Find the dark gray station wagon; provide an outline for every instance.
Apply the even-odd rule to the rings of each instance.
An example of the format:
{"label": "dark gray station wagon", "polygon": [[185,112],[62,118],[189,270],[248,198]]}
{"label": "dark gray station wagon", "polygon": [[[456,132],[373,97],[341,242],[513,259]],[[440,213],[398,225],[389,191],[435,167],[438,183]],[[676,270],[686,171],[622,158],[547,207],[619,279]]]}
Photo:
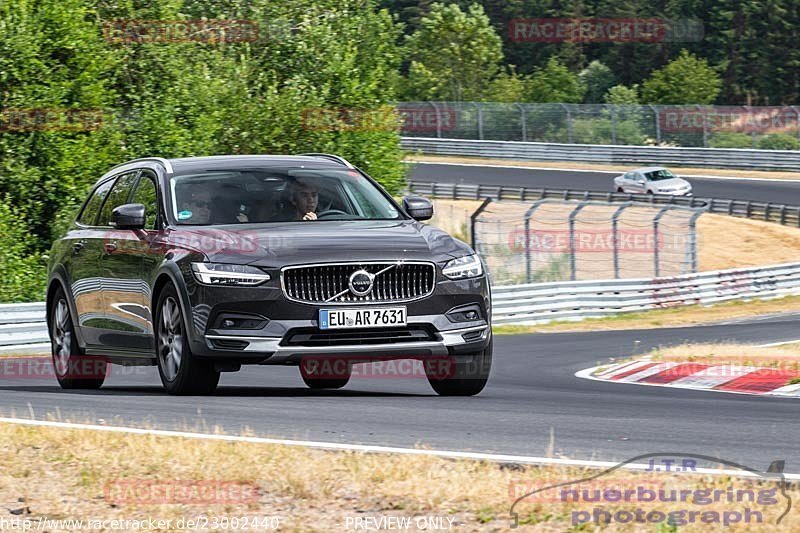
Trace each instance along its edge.
{"label": "dark gray station wagon", "polygon": [[298,365],[309,388],[340,388],[347,384],[357,363],[403,359],[419,359],[432,388],[441,395],[475,395],[483,389],[491,368],[492,348],[489,284],[482,261],[467,244],[421,222],[433,216],[433,203],[418,196],[406,196],[400,206],[371,178],[339,156],[306,153],[298,156],[227,156],[177,159],[145,158],[114,167],[97,181],[69,231],[54,243],[50,256],[47,312],[55,371],[62,388],[99,388],[104,382],[108,365],[157,365],[164,388],[172,394],[208,394],[215,390],[222,372],[239,371],[243,365]]}

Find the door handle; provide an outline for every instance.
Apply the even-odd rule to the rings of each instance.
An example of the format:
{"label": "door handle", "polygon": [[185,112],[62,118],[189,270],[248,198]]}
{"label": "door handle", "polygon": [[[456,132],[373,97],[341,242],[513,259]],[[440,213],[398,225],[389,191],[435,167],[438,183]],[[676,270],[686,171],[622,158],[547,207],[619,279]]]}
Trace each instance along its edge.
{"label": "door handle", "polygon": [[104,243],[104,249],[108,254],[115,252],[117,249],[117,243],[112,241],[113,242],[108,242]]}
{"label": "door handle", "polygon": [[79,241],[73,244],[73,253],[78,253],[86,246],[86,242],[84,241]]}

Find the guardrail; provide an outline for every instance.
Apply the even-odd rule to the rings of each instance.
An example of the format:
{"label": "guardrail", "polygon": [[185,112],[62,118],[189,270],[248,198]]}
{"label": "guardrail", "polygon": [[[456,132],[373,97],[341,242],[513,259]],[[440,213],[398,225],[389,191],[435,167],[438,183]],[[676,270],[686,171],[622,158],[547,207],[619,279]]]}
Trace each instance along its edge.
{"label": "guardrail", "polygon": [[[575,321],[621,313],[696,304],[709,304],[737,299],[759,298],[763,299],[800,294],[800,262],[769,266],[715,271],[649,279],[599,280],[540,283],[492,287],[492,314],[494,324],[537,324],[558,320],[570,320]],[[45,303],[0,305],[0,353],[27,353],[48,352],[50,348],[45,320]]]}
{"label": "guardrail", "polygon": [[7,353],[19,354],[45,352],[50,350],[50,343],[48,335],[45,314],[45,302],[35,303],[7,304],[0,305],[0,354]]}
{"label": "guardrail", "polygon": [[756,298],[766,299],[789,295],[800,294],[800,262],[777,265],[740,269],[733,269],[649,279],[606,280],[542,283],[494,287],[492,291],[492,314],[494,324],[538,324],[556,320],[579,320],[602,317],[614,314],[696,304],[709,304],[737,299]]}
{"label": "guardrail", "polygon": [[614,145],[568,144],[529,142],[403,137],[401,143],[402,149],[428,154],[439,155],[465,156],[540,161],[570,161],[643,165],[648,164],[759,170],[779,170],[800,171],[800,151],[675,147],[665,147]]}
{"label": "guardrail", "polygon": [[638,202],[657,205],[672,205],[697,208],[706,208],[708,212],[771,222],[800,227],[800,206],[742,200],[621,193],[504,186],[408,181],[408,189],[414,193],[440,198],[480,200],[487,198],[499,200],[534,201],[544,199],[592,201],[604,201],[612,203],[629,202]]}

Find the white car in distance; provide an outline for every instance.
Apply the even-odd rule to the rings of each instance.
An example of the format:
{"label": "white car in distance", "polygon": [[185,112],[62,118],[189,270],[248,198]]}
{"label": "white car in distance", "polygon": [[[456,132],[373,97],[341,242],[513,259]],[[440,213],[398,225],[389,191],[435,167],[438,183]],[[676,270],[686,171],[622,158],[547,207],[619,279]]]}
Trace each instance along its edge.
{"label": "white car in distance", "polygon": [[645,194],[656,194],[686,196],[692,196],[692,187],[689,182],[675,175],[665,167],[645,167],[632,170],[614,178],[614,187],[617,192]]}

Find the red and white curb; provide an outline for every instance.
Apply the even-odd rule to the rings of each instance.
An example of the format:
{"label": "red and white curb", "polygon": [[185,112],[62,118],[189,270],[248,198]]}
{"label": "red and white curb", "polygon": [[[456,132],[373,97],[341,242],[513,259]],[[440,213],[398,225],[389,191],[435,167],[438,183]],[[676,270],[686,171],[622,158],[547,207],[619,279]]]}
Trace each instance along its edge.
{"label": "red and white curb", "polygon": [[794,378],[800,378],[800,371],[775,368],[722,364],[718,365],[686,362],[658,362],[646,357],[636,360],[610,365],[599,366],[576,372],[575,377],[600,381],[653,386],[660,386],[743,394],[791,397],[800,397],[800,383],[789,384]]}

